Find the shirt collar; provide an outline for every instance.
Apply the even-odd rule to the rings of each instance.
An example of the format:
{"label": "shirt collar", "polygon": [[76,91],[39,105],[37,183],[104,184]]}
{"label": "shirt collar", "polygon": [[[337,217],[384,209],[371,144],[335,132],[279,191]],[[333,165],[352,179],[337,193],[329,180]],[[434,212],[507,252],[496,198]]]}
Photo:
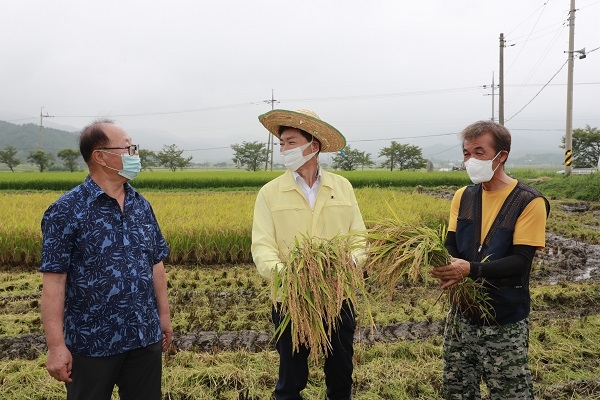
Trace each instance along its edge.
{"label": "shirt collar", "polygon": [[[91,197],[95,199],[105,193],[103,189],[92,179],[89,174],[84,181],[83,185],[88,192],[89,192]],[[126,196],[130,193],[137,195],[137,192],[127,181],[124,185]]]}
{"label": "shirt collar", "polygon": [[[299,183],[299,179],[303,181],[303,178],[297,172],[293,171],[292,174],[296,182]],[[320,166],[319,165],[317,172],[317,179],[314,181],[316,182],[320,180],[322,175]]]}

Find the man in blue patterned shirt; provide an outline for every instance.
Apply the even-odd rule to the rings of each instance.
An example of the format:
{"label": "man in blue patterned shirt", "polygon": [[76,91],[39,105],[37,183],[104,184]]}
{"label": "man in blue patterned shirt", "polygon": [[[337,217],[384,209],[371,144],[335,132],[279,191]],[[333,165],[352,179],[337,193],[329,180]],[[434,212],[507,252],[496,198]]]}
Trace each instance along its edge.
{"label": "man in blue patterned shirt", "polygon": [[162,352],[170,345],[173,334],[168,303],[166,276],[163,261],[169,251],[149,202],[128,183],[141,169],[137,147],[124,130],[109,120],[101,120],[84,127],[79,139],[80,150],[90,172],[83,183],[65,194],[49,207],[42,219],[43,246],[40,270],[43,274],[41,313],[48,347],[46,367],[51,376],[67,385],[67,399],[109,400],[116,384],[122,400],[161,400]]}

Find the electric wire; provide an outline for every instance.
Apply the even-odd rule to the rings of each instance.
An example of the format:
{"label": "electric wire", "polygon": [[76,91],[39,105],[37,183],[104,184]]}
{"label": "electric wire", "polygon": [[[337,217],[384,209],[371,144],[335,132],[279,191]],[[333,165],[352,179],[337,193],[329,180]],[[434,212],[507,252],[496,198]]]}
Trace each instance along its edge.
{"label": "electric wire", "polygon": [[517,112],[509,118],[504,121],[508,122],[521,112],[539,95],[547,86],[558,74],[564,67],[567,64],[568,60],[563,63],[563,64],[559,69],[550,79],[547,84],[542,87],[534,96],[531,100],[527,103]]}
{"label": "electric wire", "polygon": [[509,108],[519,96],[522,92],[525,87],[529,82],[540,67],[543,61],[550,52],[551,48],[555,45],[561,33],[564,28],[560,30],[556,31],[554,37],[550,41],[547,46],[544,52],[540,57],[526,77],[522,84],[515,94],[507,104],[506,107]]}
{"label": "electric wire", "polygon": [[[548,2],[544,2],[543,5],[538,8],[534,13],[541,9],[541,11],[538,16],[538,17],[526,38],[525,42],[524,42],[523,46],[520,47],[515,58],[514,58],[512,63],[511,63],[507,69],[506,73],[508,74],[517,60],[518,60],[522,52],[525,48],[525,46],[529,40],[530,36],[531,36],[540,20],[541,16],[542,16]],[[531,13],[530,18],[532,14]]]}

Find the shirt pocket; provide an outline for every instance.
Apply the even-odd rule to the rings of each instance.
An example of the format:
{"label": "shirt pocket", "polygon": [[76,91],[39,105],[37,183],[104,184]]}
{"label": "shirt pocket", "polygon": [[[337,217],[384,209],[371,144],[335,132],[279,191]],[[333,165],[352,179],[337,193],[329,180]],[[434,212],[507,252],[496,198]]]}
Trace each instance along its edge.
{"label": "shirt pocket", "polygon": [[336,232],[339,234],[344,234],[348,233],[354,215],[351,202],[347,200],[327,200],[325,203],[321,212],[321,217],[326,221],[327,221],[325,229],[330,232]]}
{"label": "shirt pocket", "polygon": [[311,214],[307,208],[291,204],[279,204],[272,206],[271,211],[273,222],[278,235],[282,237],[286,237],[291,234],[299,232],[304,234],[309,232],[311,224]]}

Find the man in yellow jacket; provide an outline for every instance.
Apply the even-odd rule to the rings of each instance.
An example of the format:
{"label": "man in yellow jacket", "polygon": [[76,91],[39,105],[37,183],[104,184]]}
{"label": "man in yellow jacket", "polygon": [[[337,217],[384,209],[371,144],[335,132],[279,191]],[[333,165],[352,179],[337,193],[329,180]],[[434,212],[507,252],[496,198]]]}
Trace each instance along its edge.
{"label": "man in yellow jacket", "polygon": [[[361,234],[366,230],[352,186],[347,179],[321,169],[317,158],[320,152],[334,152],[345,148],[345,139],[339,131],[319,118],[316,113],[308,110],[289,111],[285,110],[274,110],[258,117],[261,123],[280,140],[280,152],[287,170],[284,174],[268,183],[259,191],[255,204],[252,237],[252,254],[259,273],[267,279],[271,279],[272,271],[283,266],[282,260],[287,258],[289,249],[293,247],[295,238],[304,235],[326,238],[353,233]],[[331,336],[332,347],[325,360],[324,368],[328,400],[345,400],[351,398],[353,363],[353,341],[356,324],[353,305],[347,300],[340,311],[339,324]],[[308,357],[311,349],[302,346],[298,352],[293,352],[291,331],[289,325],[275,344],[280,356],[279,375],[274,394],[276,400],[302,399],[300,392],[305,388],[308,378]],[[273,307],[272,315],[274,324],[278,327],[283,316]],[[355,256],[356,262],[362,262],[361,250],[357,248]]]}

